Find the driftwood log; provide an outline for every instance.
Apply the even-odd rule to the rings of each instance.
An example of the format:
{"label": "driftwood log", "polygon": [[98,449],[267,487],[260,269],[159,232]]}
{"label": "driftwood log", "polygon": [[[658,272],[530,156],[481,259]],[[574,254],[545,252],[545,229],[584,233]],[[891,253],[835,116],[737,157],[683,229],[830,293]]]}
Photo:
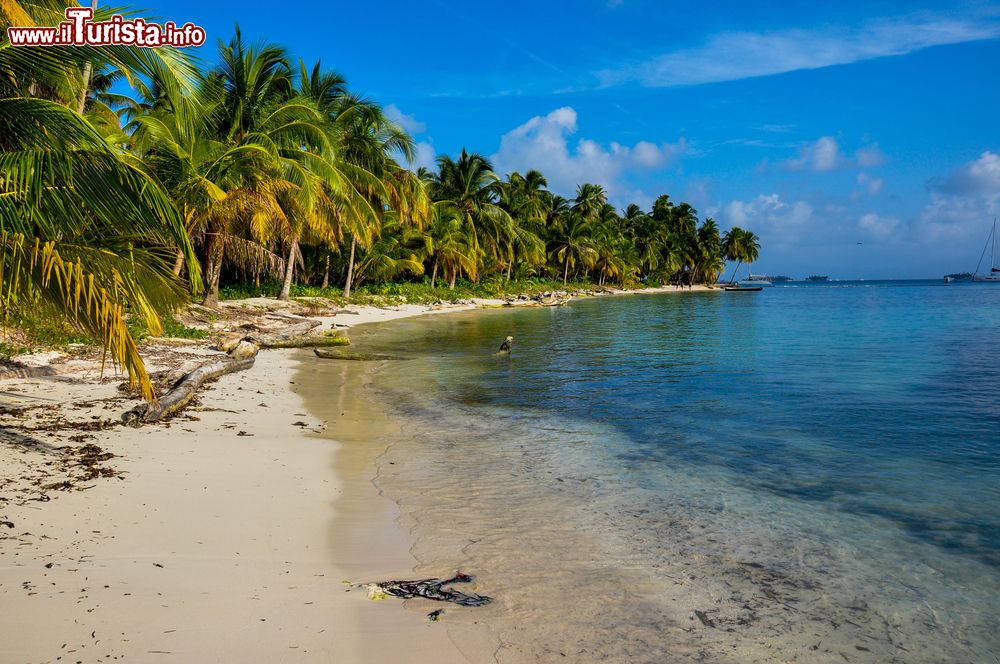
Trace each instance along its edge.
{"label": "driftwood log", "polygon": [[228,352],[227,356],[209,360],[183,376],[155,403],[139,405],[123,414],[121,419],[127,424],[138,427],[145,423],[159,421],[179,411],[191,401],[202,384],[224,375],[244,370],[253,366],[257,354],[261,348],[286,348],[320,346],[341,346],[350,344],[350,340],[339,331],[315,335],[309,333],[321,324],[317,321],[307,320],[273,332],[255,333],[240,337],[232,335],[219,341],[215,347]]}
{"label": "driftwood log", "polygon": [[370,361],[393,360],[407,360],[411,358],[378,353],[354,352],[322,348],[315,348],[314,353],[320,358],[337,360]]}
{"label": "driftwood log", "polygon": [[298,338],[302,337],[321,324],[319,321],[308,320],[287,327],[275,332],[259,333],[253,333],[243,337],[248,341],[262,348],[288,347],[282,344],[289,343]]}
{"label": "driftwood log", "polygon": [[285,340],[276,341],[263,346],[261,348],[300,348],[342,346],[349,346],[351,343],[349,338],[340,331],[329,331],[318,335],[308,335],[301,337]]}
{"label": "driftwood log", "polygon": [[234,358],[229,356],[203,364],[180,379],[173,386],[158,402],[150,404],[141,404],[123,414],[121,419],[127,424],[137,427],[144,423],[158,421],[180,410],[190,402],[201,385],[206,381],[249,368],[255,363],[256,349],[250,357]]}

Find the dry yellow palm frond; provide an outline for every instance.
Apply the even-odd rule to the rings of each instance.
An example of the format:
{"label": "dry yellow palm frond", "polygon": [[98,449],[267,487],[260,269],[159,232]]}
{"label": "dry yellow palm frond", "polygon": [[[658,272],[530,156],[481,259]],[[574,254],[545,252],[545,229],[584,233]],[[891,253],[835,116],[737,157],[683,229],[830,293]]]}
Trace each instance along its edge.
{"label": "dry yellow palm frond", "polygon": [[116,364],[128,372],[130,387],[138,387],[145,399],[155,402],[155,397],[149,377],[134,340],[126,326],[123,307],[119,300],[98,284],[93,275],[84,270],[82,263],[65,260],[60,255],[55,242],[45,242],[2,231],[0,235],[0,296],[4,309],[20,301],[28,301],[37,295],[62,311],[70,322],[90,332],[101,339]]}

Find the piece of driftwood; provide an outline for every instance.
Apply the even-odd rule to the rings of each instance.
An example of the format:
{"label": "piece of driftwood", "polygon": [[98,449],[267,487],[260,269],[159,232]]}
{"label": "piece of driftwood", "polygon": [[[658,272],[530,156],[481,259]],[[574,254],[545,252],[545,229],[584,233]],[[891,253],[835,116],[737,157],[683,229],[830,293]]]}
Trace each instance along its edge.
{"label": "piece of driftwood", "polygon": [[398,360],[407,360],[411,358],[378,353],[358,352],[346,351],[322,348],[317,348],[313,351],[318,357],[326,359],[342,360],[365,361]]}
{"label": "piece of driftwood", "polygon": [[347,346],[351,345],[350,339],[341,331],[331,331],[322,334],[314,335],[307,335],[274,341],[263,348],[301,348],[318,347]]}
{"label": "piece of driftwood", "polygon": [[154,404],[141,404],[123,414],[121,419],[127,424],[137,427],[144,423],[158,421],[178,411],[190,402],[201,385],[206,381],[249,368],[254,365],[256,353],[250,356],[237,359],[229,356],[205,363],[179,379],[169,391]]}
{"label": "piece of driftwood", "polygon": [[275,332],[249,334],[244,338],[262,348],[274,348],[291,347],[285,344],[289,344],[294,340],[307,334],[313,329],[322,324],[318,321],[309,320],[283,328]]}
{"label": "piece of driftwood", "polygon": [[513,337],[511,336],[507,336],[500,346],[498,351],[493,355],[509,355],[512,349]]}
{"label": "piece of driftwood", "polygon": [[254,364],[257,353],[263,348],[286,348],[322,345],[349,345],[349,339],[340,332],[331,331],[320,335],[309,335],[311,331],[320,325],[319,321],[307,320],[273,332],[251,334],[241,338],[229,336],[219,341],[216,348],[225,348],[229,351],[226,357],[210,359],[183,376],[156,403],[139,405],[123,414],[122,419],[125,423],[135,426],[160,420],[179,411],[191,401],[202,384],[218,377],[250,368]]}
{"label": "piece of driftwood", "polygon": [[407,599],[419,597],[439,601],[449,602],[463,606],[476,607],[485,605],[491,602],[492,598],[474,593],[462,592],[442,587],[458,583],[469,583],[475,580],[472,576],[459,572],[454,576],[447,579],[439,579],[435,578],[410,581],[391,581],[369,584],[365,586],[370,599],[384,599],[387,595]]}

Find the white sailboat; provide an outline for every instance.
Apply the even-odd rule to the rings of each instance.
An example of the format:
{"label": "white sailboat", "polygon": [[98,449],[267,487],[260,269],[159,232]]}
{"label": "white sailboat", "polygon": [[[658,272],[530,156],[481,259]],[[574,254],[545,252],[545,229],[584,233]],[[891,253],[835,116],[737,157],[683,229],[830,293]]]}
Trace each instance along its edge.
{"label": "white sailboat", "polygon": [[746,279],[740,281],[741,284],[746,283],[758,286],[769,286],[773,285],[769,276],[762,274],[757,275],[750,273]]}
{"label": "white sailboat", "polygon": [[[998,266],[998,259],[1000,259],[1000,254],[998,248],[997,221],[995,217],[992,230],[983,251],[977,268],[972,278],[976,282],[1000,283],[1000,266]],[[987,248],[989,248],[991,255],[989,271],[985,274],[980,274],[979,269],[983,262]]]}

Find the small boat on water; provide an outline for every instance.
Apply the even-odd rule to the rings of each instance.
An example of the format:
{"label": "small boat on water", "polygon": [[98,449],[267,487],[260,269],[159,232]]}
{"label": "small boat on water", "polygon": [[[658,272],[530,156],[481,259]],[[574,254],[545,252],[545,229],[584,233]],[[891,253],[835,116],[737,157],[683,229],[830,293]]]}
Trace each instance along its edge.
{"label": "small boat on water", "polygon": [[758,292],[763,290],[763,286],[744,286],[741,284],[739,285],[732,285],[724,286],[723,290],[729,292]]}
{"label": "small boat on water", "polygon": [[746,283],[753,285],[768,286],[773,285],[770,276],[761,274],[756,275],[751,273],[746,279],[740,281],[741,284]]}
{"label": "small boat on water", "polygon": [[[972,281],[986,283],[1000,283],[1000,266],[998,266],[998,257],[1000,257],[998,250],[997,221],[995,217],[991,232],[988,238],[976,270],[972,277]],[[989,272],[981,275],[979,269],[983,262],[987,248],[989,248],[991,255]]]}

